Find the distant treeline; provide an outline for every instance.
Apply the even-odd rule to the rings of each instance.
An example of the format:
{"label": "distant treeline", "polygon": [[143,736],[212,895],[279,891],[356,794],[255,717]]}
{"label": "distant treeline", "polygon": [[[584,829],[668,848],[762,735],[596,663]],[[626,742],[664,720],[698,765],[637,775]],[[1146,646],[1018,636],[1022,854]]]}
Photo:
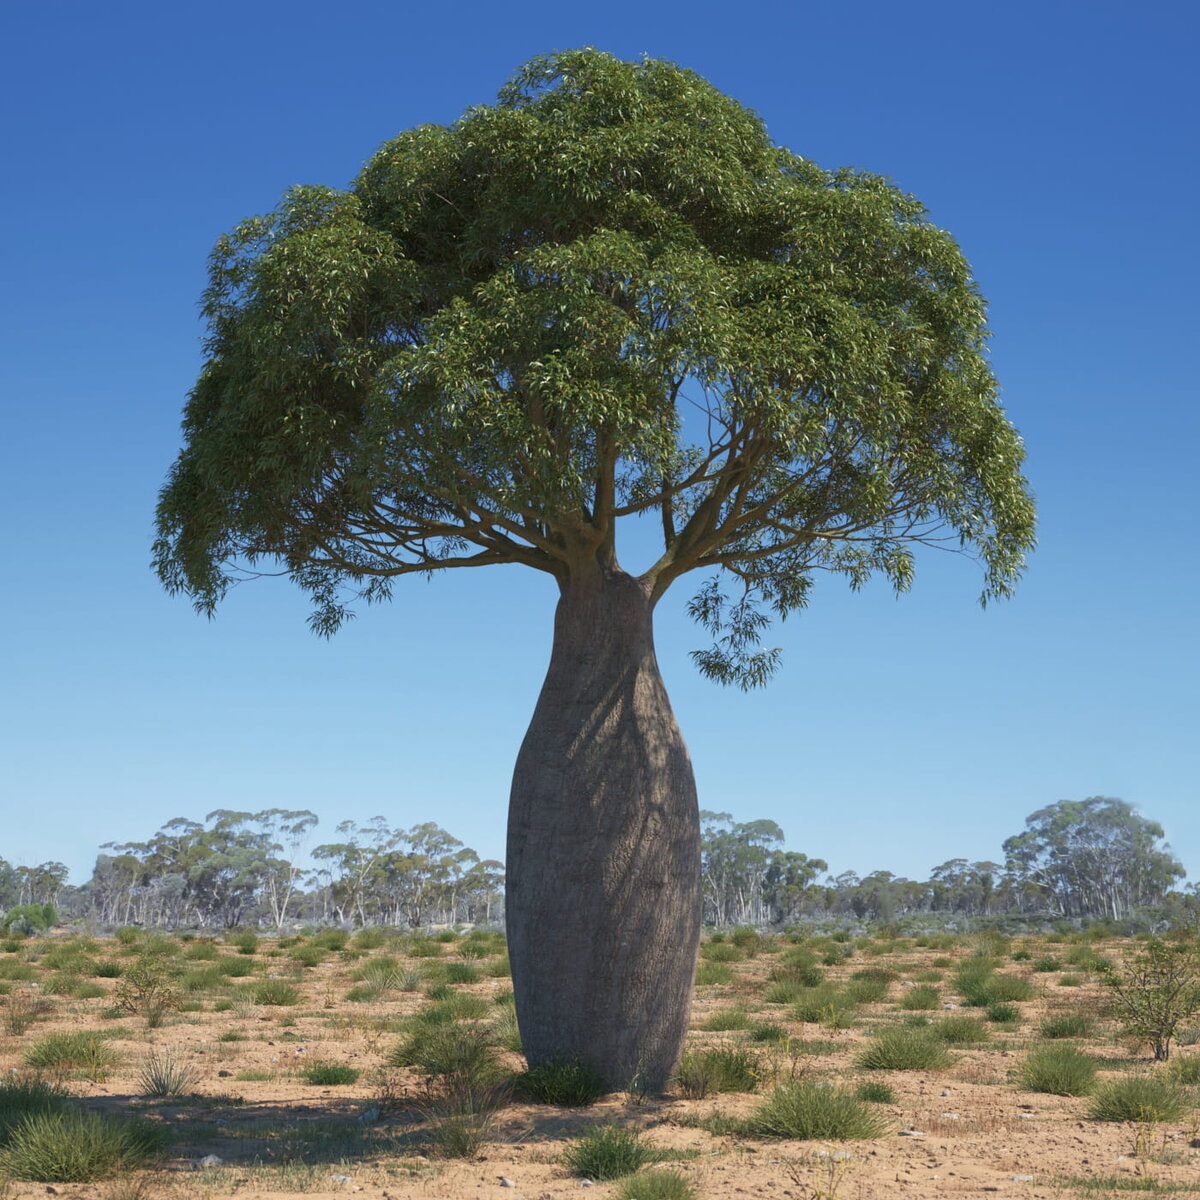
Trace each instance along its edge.
{"label": "distant treeline", "polygon": [[[380,816],[361,827],[346,821],[335,827],[340,840],[309,846],[319,818],[308,810],[269,809],[256,813],[215,810],[202,823],[175,817],[147,841],[104,844],[89,881],[73,888],[62,863],[16,868],[0,858],[0,905],[6,924],[31,923],[34,906],[52,905],[59,915],[114,926],[210,927],[299,923],[421,927],[436,924],[489,924],[503,917],[503,864],[480,856],[433,822],[394,829]],[[1094,797],[1080,801],[1060,801],[1029,816],[1024,830],[1003,842],[1004,863],[952,859],[934,868],[926,881],[911,880],[884,870],[828,876],[826,861],[783,848],[784,832],[771,820],[736,822],[729,813],[703,812],[704,918],[707,924],[766,926],[808,921],[883,922],[937,913],[939,921],[1016,917],[1124,922],[1137,918],[1196,922],[1200,916],[1198,885],[1179,889],[1185,870],[1166,845],[1162,828],[1119,799]]]}

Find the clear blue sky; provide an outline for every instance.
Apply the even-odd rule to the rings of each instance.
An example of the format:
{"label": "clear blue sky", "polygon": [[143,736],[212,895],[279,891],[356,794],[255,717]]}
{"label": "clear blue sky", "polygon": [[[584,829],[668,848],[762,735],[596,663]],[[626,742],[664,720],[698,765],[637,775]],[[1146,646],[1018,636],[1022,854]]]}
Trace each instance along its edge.
{"label": "clear blue sky", "polygon": [[686,586],[659,606],[658,649],[708,808],[779,822],[793,848],[826,858],[834,871],[884,868],[919,879],[948,857],[993,858],[1030,812],[1058,799],[1118,795],[1161,823],[1194,879],[1200,872],[1197,595],[1200,583],[1197,348],[1196,8],[1182,3],[771,3],[607,3],[596,16],[565,3],[382,3],[7,0],[0,15],[0,84],[4,99],[0,503],[4,524],[0,682],[0,856],[23,864],[60,858],[82,883],[102,841],[146,838],[168,819],[222,808],[312,807],[327,839],[340,819],[435,820],[486,856],[502,856],[509,772],[547,662],[554,595],[546,579],[515,567],[402,581],[392,605],[367,611],[328,644],[306,631],[304,599],[276,580],[237,589],[211,624],[162,592],[148,568],[153,502],[178,446],[180,408],[201,362],[197,302],[211,243],[244,216],[268,210],[292,183],[346,184],[381,141],[419,122],[450,122],[469,105],[488,101],[517,65],[541,51],[590,44],[631,59],[645,53],[681,62],[760,113],[776,141],[828,167],[851,164],[885,174],[919,197],[963,245],[992,308],[993,358],[1009,413],[1025,436],[1041,515],[1040,546],[1016,600],[980,611],[975,566],[946,556],[923,561],[909,596],[822,583],[809,610],[767,639],[785,650],[783,674],[763,693],[724,692],[697,677],[686,654],[704,641],[685,616]]}

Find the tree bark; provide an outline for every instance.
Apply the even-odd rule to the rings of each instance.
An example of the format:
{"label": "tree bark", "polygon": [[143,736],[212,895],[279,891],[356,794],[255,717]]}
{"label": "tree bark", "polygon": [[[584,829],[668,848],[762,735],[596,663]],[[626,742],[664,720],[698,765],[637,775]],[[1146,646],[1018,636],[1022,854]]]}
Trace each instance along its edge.
{"label": "tree bark", "polygon": [[533,1065],[557,1058],[578,1058],[596,1068],[615,1089],[637,1080],[648,1089],[662,1090],[677,1065],[688,1023],[701,921],[699,814],[692,766],[661,678],[653,649],[651,588],[612,566],[562,584],[549,669],[514,771],[508,826],[506,918],[517,1014],[527,1060]]}

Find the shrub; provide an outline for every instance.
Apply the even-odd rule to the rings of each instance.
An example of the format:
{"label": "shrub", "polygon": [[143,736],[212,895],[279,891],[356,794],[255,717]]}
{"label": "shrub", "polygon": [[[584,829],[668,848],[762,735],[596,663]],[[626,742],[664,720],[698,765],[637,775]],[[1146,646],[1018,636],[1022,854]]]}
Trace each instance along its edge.
{"label": "shrub", "polygon": [[1049,1016],[1043,1020],[1039,1026],[1039,1033],[1043,1038],[1052,1039],[1075,1038],[1086,1037],[1091,1031],[1093,1022],[1084,1014],[1063,1012]]}
{"label": "shrub", "polygon": [[1037,959],[1032,962],[1032,968],[1035,972],[1042,973],[1047,973],[1056,972],[1061,969],[1061,965],[1058,959],[1052,955],[1047,955]]}
{"label": "shrub", "polygon": [[827,1083],[802,1080],[780,1086],[756,1108],[745,1124],[746,1131],[755,1136],[807,1140],[848,1140],[880,1137],[887,1131],[885,1118],[852,1093]]}
{"label": "shrub", "polygon": [[986,1005],[1001,1002],[1016,1002],[1027,1001],[1033,998],[1034,990],[1029,981],[1021,977],[1002,974],[996,974],[989,980],[986,990]]}
{"label": "shrub", "polygon": [[684,1176],[673,1170],[661,1169],[639,1172],[624,1179],[614,1194],[614,1200],[696,1200],[696,1193]]}
{"label": "shrub", "polygon": [[88,1112],[66,1111],[55,1113],[45,1113],[24,1118],[11,1130],[9,1146],[0,1158],[0,1167],[10,1178],[43,1182],[90,1182],[112,1178],[120,1173],[147,1165],[162,1156],[170,1138],[163,1127],[139,1120],[119,1120]]}
{"label": "shrub", "polygon": [[734,977],[732,970],[726,964],[709,962],[700,962],[697,968],[695,981],[697,986],[707,986],[731,983]]}
{"label": "shrub", "polygon": [[1017,1022],[1020,1018],[1020,1010],[1010,1003],[990,1003],[985,1010],[985,1017],[991,1022],[1004,1024]]}
{"label": "shrub", "polygon": [[1163,1061],[1169,1058],[1171,1044],[1179,1027],[1200,1010],[1200,952],[1194,944],[1183,942],[1170,944],[1152,939],[1138,955],[1121,970],[1106,972],[1105,981],[1111,990],[1116,1008],[1128,1033],[1149,1044],[1156,1061]]}
{"label": "shrub", "polygon": [[69,1096],[63,1088],[40,1079],[30,1080],[12,1078],[0,1081],[0,1146],[7,1143],[10,1130],[24,1118],[34,1116],[65,1111],[69,1105]]}
{"label": "shrub", "polygon": [[955,1015],[942,1018],[929,1025],[929,1035],[945,1044],[959,1044],[984,1042],[990,1038],[991,1033],[983,1023],[975,1018],[963,1015]]}
{"label": "shrub", "polygon": [[563,1155],[563,1161],[572,1173],[577,1176],[599,1182],[617,1179],[632,1174],[656,1157],[655,1151],[634,1131],[614,1125],[602,1125],[593,1128],[567,1148]]}
{"label": "shrub", "polygon": [[724,963],[736,962],[742,960],[742,954],[736,946],[723,942],[715,942],[710,940],[701,946],[700,955],[705,961]]}
{"label": "shrub", "polygon": [[290,1006],[298,1004],[301,999],[301,994],[295,987],[281,980],[268,979],[250,986],[246,994],[256,1004],[266,1006]]}
{"label": "shrub", "polygon": [[741,1093],[755,1091],[763,1068],[760,1061],[752,1051],[742,1047],[720,1047],[685,1052],[676,1073],[676,1082],[682,1094],[688,1099],[701,1099],[711,1093]]}
{"label": "shrub", "polygon": [[531,1067],[515,1081],[515,1090],[523,1098],[533,1102],[568,1107],[586,1107],[592,1105],[609,1090],[602,1075],[592,1066],[578,1059],[551,1059]]}
{"label": "shrub", "polygon": [[1017,1073],[1018,1086],[1029,1091],[1059,1095],[1080,1096],[1089,1094],[1095,1086],[1096,1062],[1072,1046],[1063,1045],[1041,1047],[1029,1053]]}
{"label": "shrub", "polygon": [[871,1103],[896,1104],[896,1096],[892,1088],[887,1083],[872,1081],[866,1081],[858,1085],[855,1089],[854,1094],[857,1099]]}
{"label": "shrub", "polygon": [[238,953],[244,955],[254,955],[258,948],[259,942],[257,934],[250,930],[244,930],[235,933],[226,939],[229,944],[235,947]]}
{"label": "shrub", "polygon": [[701,1026],[703,1030],[710,1032],[719,1032],[743,1030],[751,1023],[748,1015],[744,1010],[736,1008],[730,1008],[715,1011],[705,1018]]}
{"label": "shrub", "polygon": [[8,1033],[15,1036],[23,1035],[34,1022],[52,1011],[54,1003],[33,988],[20,988],[7,995],[4,1013],[4,1026]]}
{"label": "shrub", "polygon": [[479,1031],[471,1027],[455,1024],[419,1027],[389,1055],[388,1064],[394,1066],[412,1066],[429,1075],[463,1075],[484,1086],[497,1084],[504,1074],[494,1048]]}
{"label": "shrub", "polygon": [[149,1027],[157,1027],[162,1024],[167,1012],[179,1007],[179,993],[171,976],[163,964],[154,958],[144,957],[137,960],[126,967],[113,991],[114,1006],[132,1015],[144,1017]]}
{"label": "shrub", "polygon": [[316,1086],[342,1086],[351,1085],[357,1082],[361,1073],[359,1069],[348,1065],[317,1061],[313,1061],[305,1066],[299,1073],[306,1083]]}
{"label": "shrub", "polygon": [[478,970],[467,962],[451,962],[446,964],[446,981],[453,984],[466,984],[478,982],[481,977]]}
{"label": "shrub", "polygon": [[845,996],[856,1004],[869,1003],[874,1003],[884,1000],[888,994],[889,985],[886,980],[875,978],[852,978],[846,985],[844,991]]}
{"label": "shrub", "polygon": [[788,1036],[786,1028],[778,1024],[770,1022],[760,1022],[749,1025],[747,1032],[750,1040],[756,1042],[777,1042],[784,1041]]}
{"label": "shrub", "polygon": [[905,990],[899,1002],[899,1007],[906,1010],[926,1011],[940,1008],[941,1003],[940,994],[937,988],[928,984],[921,984]]}
{"label": "shrub", "polygon": [[493,1023],[491,1029],[491,1037],[500,1047],[515,1053],[523,1053],[523,1043],[515,1011],[510,1004],[504,1008]]}
{"label": "shrub", "polygon": [[488,1001],[479,995],[450,993],[419,1011],[413,1019],[416,1024],[433,1025],[443,1025],[454,1021],[480,1019],[490,1012]]}
{"label": "shrub", "polygon": [[314,943],[297,945],[288,951],[288,956],[303,967],[312,969],[327,958],[328,951],[323,947]]}
{"label": "shrub", "polygon": [[[312,945],[321,947],[329,951],[340,951],[346,947],[350,939],[350,935],[344,930],[332,928],[328,928],[320,931],[313,936],[311,940]],[[369,948],[362,944],[361,933],[355,944],[360,948]],[[382,943],[381,937],[377,945]]]}
{"label": "shrub", "polygon": [[142,1095],[155,1098],[175,1097],[191,1093],[199,1079],[199,1071],[194,1065],[181,1062],[169,1051],[152,1050],[143,1061],[139,1070],[139,1079]]}
{"label": "shrub", "polygon": [[1177,1084],[1183,1086],[1200,1085],[1200,1056],[1193,1055],[1187,1057],[1177,1058],[1172,1061],[1168,1073],[1168,1078]]}
{"label": "shrub", "polygon": [[86,1073],[87,1077],[100,1082],[107,1077],[108,1070],[119,1062],[119,1055],[108,1046],[103,1035],[92,1031],[53,1033],[30,1046],[24,1057],[25,1065],[38,1070],[75,1070]]}
{"label": "shrub", "polygon": [[483,1084],[468,1073],[456,1073],[443,1079],[440,1088],[430,1091],[416,1108],[429,1124],[431,1139],[445,1156],[461,1158],[474,1157],[492,1132],[496,1113],[507,1099],[508,1088],[501,1084]]}
{"label": "shrub", "polygon": [[788,963],[784,962],[772,969],[768,976],[768,981],[772,983],[797,985],[803,987],[813,987],[820,986],[824,981],[824,975],[820,967],[810,964]]}
{"label": "shrub", "polygon": [[859,1066],[869,1069],[911,1070],[916,1069],[936,1069],[948,1066],[953,1061],[941,1043],[933,1038],[925,1029],[895,1028],[885,1031],[865,1046],[856,1059]]}
{"label": "shrub", "polygon": [[853,1011],[855,1004],[853,1000],[829,984],[816,988],[806,988],[794,1004],[790,1014],[795,1020],[806,1023],[814,1023],[826,1021],[835,1014],[840,1013],[847,1014]]}
{"label": "shrub", "polygon": [[1088,1115],[1097,1120],[1150,1122],[1179,1120],[1187,1114],[1192,1106],[1190,1096],[1175,1080],[1154,1075],[1129,1075],[1100,1085],[1093,1098]]}

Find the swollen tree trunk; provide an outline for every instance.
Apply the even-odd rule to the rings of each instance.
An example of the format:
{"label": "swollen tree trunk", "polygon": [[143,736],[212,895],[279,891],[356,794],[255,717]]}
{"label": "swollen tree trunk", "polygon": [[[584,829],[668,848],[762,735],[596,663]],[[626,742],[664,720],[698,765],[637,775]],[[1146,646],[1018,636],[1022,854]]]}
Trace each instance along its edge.
{"label": "swollen tree trunk", "polygon": [[663,1088],[677,1064],[688,1023],[701,918],[699,818],[693,770],[658,669],[652,638],[652,605],[648,586],[613,567],[564,585],[557,609],[551,663],[514,771],[508,827],[506,917],[517,1014],[525,1052],[531,1065],[557,1058],[578,1058],[593,1066],[616,1088],[637,1080],[654,1091]]}

